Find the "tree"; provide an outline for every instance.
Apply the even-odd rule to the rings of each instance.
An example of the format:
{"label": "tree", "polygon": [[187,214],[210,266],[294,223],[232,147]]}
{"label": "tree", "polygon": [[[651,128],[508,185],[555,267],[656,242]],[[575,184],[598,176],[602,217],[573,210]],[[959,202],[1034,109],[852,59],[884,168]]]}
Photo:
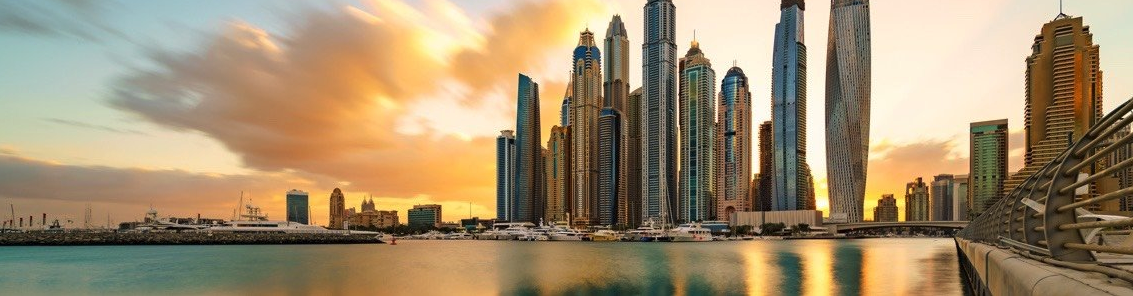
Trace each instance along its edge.
{"label": "tree", "polygon": [[809,224],[805,223],[801,223],[795,226],[801,232],[809,232],[810,230]]}
{"label": "tree", "polygon": [[782,223],[765,223],[760,226],[761,230],[760,235],[775,235],[782,231],[782,230],[786,228],[786,225]]}

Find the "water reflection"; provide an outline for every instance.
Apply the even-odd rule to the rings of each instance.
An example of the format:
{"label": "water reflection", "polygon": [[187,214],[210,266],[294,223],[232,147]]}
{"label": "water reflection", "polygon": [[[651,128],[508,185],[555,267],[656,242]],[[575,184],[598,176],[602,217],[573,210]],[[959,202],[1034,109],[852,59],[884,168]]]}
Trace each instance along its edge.
{"label": "water reflection", "polygon": [[20,294],[145,294],[161,291],[167,294],[271,294],[294,295],[329,294],[421,295],[825,295],[960,295],[962,291],[954,245],[947,239],[870,239],[834,241],[759,241],[700,243],[599,243],[455,241],[405,241],[396,246],[262,246],[69,248],[64,250],[41,248],[0,248],[0,290]]}

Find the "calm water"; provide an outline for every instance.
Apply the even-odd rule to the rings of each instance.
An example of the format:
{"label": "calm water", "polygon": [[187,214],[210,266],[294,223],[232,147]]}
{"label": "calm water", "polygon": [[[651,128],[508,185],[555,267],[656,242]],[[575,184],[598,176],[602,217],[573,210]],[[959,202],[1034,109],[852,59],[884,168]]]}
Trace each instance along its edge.
{"label": "calm water", "polygon": [[868,295],[960,295],[962,291],[954,244],[951,239],[869,239],[861,240],[753,241],[705,243],[619,243],[455,241],[398,241],[399,245],[213,246],[31,247],[0,247],[0,295],[53,294],[113,294],[214,295],[243,294],[305,295],[344,294],[389,295],[480,295],[509,294],[536,295],[575,294],[651,294]]}

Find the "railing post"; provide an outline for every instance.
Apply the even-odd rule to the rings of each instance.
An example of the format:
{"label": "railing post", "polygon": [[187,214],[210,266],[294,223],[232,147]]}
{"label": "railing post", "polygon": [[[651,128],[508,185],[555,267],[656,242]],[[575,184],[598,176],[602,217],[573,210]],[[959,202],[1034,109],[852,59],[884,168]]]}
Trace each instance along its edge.
{"label": "railing post", "polygon": [[[1028,244],[1034,246],[1038,246],[1039,241],[1045,240],[1045,233],[1034,229],[1045,224],[1042,218],[1036,218],[1032,215],[1039,212],[1029,206],[1024,205],[1023,214],[1023,240]],[[1039,200],[1042,196],[1042,192],[1037,187],[1052,179],[1049,177],[1045,177],[1045,171],[1040,178],[1033,179],[1030,181],[1033,186],[1030,190],[1026,190],[1027,194],[1023,195],[1020,191],[1021,196],[1016,204],[1022,204],[1022,199],[1025,198],[1035,201]]]}

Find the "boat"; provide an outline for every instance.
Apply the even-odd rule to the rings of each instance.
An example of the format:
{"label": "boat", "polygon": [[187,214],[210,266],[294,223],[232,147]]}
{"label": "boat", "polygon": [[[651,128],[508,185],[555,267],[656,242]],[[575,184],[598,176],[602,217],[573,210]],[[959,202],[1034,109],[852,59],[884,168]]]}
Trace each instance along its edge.
{"label": "boat", "polygon": [[649,242],[656,241],[660,238],[664,237],[664,233],[663,230],[654,228],[654,223],[651,219],[643,225],[633,230],[627,232],[622,238],[623,241],[636,241]]}
{"label": "boat", "polygon": [[549,234],[551,241],[579,241],[588,240],[588,237],[583,233],[577,230],[572,229],[563,227],[565,228],[557,228]]}
{"label": "boat", "polygon": [[676,242],[705,242],[712,241],[713,239],[711,232],[708,228],[702,228],[699,224],[682,224],[678,227],[670,230],[666,233],[669,238],[669,241]]}
{"label": "boat", "polygon": [[249,203],[245,205],[245,213],[239,216],[243,219],[226,222],[221,225],[201,229],[202,231],[224,233],[276,233],[299,234],[327,234],[358,235],[379,235],[379,232],[347,230],[331,230],[323,227],[288,221],[269,220],[266,214],[263,214],[260,208]]}
{"label": "boat", "polygon": [[610,230],[602,229],[604,230],[599,230],[590,236],[592,241],[619,241],[622,237],[620,234],[614,231]]}

